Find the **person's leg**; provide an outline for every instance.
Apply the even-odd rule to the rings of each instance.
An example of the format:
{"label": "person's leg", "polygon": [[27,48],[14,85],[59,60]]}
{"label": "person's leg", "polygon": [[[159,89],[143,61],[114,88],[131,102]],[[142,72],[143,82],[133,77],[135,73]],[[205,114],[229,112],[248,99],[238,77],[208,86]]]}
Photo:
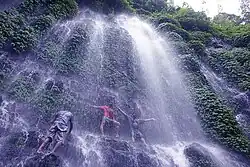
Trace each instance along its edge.
{"label": "person's leg", "polygon": [[44,153],[44,148],[47,147],[48,144],[52,142],[52,141],[51,137],[47,137],[46,139],[41,145],[37,151],[37,153]]}
{"label": "person's leg", "polygon": [[55,153],[60,146],[63,145],[66,137],[66,132],[63,132],[59,130],[57,130],[55,138],[56,142],[52,150],[49,154],[51,154]]}
{"label": "person's leg", "polygon": [[114,126],[115,124],[115,129],[116,137],[119,137],[119,135],[120,123],[118,121],[114,120],[113,119]]}
{"label": "person's leg", "polygon": [[52,150],[49,154],[54,154],[61,145],[63,145],[63,142],[59,141],[60,142],[57,142]]}
{"label": "person's leg", "polygon": [[103,118],[100,126],[100,130],[103,137],[104,135],[104,126],[106,121],[104,116]]}
{"label": "person's leg", "polygon": [[146,146],[147,145],[145,140],[142,136],[141,141],[143,144],[144,145]]}

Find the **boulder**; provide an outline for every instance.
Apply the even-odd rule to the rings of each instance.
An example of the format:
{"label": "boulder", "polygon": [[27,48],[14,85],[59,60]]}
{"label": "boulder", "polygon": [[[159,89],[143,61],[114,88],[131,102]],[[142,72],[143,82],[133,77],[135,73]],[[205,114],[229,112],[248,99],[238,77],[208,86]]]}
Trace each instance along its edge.
{"label": "boulder", "polygon": [[[108,167],[118,167],[116,166],[123,167],[162,167],[164,166],[161,160],[163,160],[158,158],[157,153],[151,146],[140,145],[128,143],[127,141],[123,141],[109,138],[102,138],[102,140],[98,143],[104,162],[104,164]],[[173,158],[164,158],[164,161],[168,161],[169,162],[166,167],[176,167],[172,159]]]}
{"label": "boulder", "polygon": [[137,157],[138,167],[159,167],[161,166],[160,162],[156,159],[152,157],[151,157],[147,154],[144,152],[139,152],[141,153],[137,153]]}
{"label": "boulder", "polygon": [[40,155],[37,155],[33,157],[26,160],[24,164],[24,167],[63,167],[62,159],[61,161],[60,158],[54,155],[49,155],[44,157]]}
{"label": "boulder", "polygon": [[183,39],[178,33],[174,32],[166,32],[166,36],[171,39],[169,40],[171,41],[174,42],[172,41],[177,42],[183,42],[184,40]]}
{"label": "boulder", "polygon": [[194,143],[188,146],[184,149],[184,153],[186,157],[189,161],[190,163],[190,167],[221,167],[221,166],[218,161],[216,157],[212,154],[205,148],[199,144],[198,143]]}
{"label": "boulder", "polygon": [[126,141],[121,141],[109,138],[102,138],[99,144],[100,145],[102,154],[103,154],[104,162],[108,167],[118,167],[116,166],[123,167],[136,167],[136,158],[137,157],[133,156],[133,152],[132,149]]}
{"label": "boulder", "polygon": [[211,43],[210,41],[209,46],[216,48],[222,48],[226,45],[224,43],[221,39],[215,38],[211,38]]}
{"label": "boulder", "polygon": [[[24,158],[28,156],[38,148],[39,144],[39,135],[37,132],[33,131],[28,131],[30,132],[20,132],[11,134],[3,141],[0,153],[0,163],[1,161],[4,165],[11,164],[15,166],[17,164]],[[13,157],[19,157],[14,159],[13,158]]]}

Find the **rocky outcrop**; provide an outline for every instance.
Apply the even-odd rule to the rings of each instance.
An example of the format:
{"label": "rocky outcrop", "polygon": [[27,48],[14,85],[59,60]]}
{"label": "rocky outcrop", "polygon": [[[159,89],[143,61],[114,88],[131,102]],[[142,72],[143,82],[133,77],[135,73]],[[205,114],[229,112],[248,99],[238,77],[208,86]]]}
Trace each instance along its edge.
{"label": "rocky outcrop", "polygon": [[201,167],[199,166],[206,167],[221,167],[221,165],[217,162],[217,158],[213,155],[205,148],[199,144],[198,143],[194,143],[186,147],[184,151],[185,155],[189,161],[191,166],[192,167]]}
{"label": "rocky outcrop", "polygon": [[26,160],[24,164],[24,167],[63,167],[62,162],[59,157],[53,155],[49,155],[44,157],[38,155],[36,156],[35,156],[31,158]]}
{"label": "rocky outcrop", "polygon": [[[107,138],[103,138],[99,143],[101,152],[102,152],[104,160],[104,163],[109,167],[118,167],[116,166],[123,167],[162,167],[164,164],[156,157],[156,153],[150,146],[144,147],[146,146],[139,146],[139,147],[132,145],[129,143],[125,141],[121,141]],[[170,162],[168,163],[173,165],[169,167],[174,167],[174,163]]]}
{"label": "rocky outcrop", "polygon": [[[150,146],[136,146],[126,141],[119,140],[106,137],[101,138],[94,136],[88,135],[83,138],[76,136],[72,136],[64,147],[60,148],[56,154],[57,155],[46,155],[37,154],[36,151],[39,146],[40,142],[39,133],[34,131],[30,131],[25,133],[15,133],[10,135],[4,140],[1,148],[0,157],[0,166],[18,166],[22,165],[25,167],[63,167],[67,164],[71,164],[73,166],[79,166],[103,167],[103,163],[105,167],[162,167],[165,165],[157,158],[156,153]],[[170,157],[167,161],[169,161],[170,167],[174,167],[173,161]],[[79,140],[83,140],[85,144],[81,145]]]}

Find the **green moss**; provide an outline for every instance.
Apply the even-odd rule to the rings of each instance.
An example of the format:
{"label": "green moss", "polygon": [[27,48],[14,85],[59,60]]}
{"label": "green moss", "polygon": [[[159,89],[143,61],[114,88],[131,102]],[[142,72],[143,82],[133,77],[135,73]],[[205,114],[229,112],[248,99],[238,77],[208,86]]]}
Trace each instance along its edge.
{"label": "green moss", "polygon": [[186,40],[190,40],[191,38],[190,34],[185,30],[176,26],[176,25],[169,23],[163,23],[159,25],[159,29],[164,32],[164,31],[167,32],[175,32],[179,34],[182,38]]}
{"label": "green moss", "polygon": [[207,133],[209,137],[220,142],[224,145],[233,150],[245,154],[250,155],[250,143],[248,139],[244,135],[233,115],[232,110],[227,107],[212,91],[205,87],[201,88],[195,89],[194,98],[197,107],[198,113],[202,121],[202,125]]}
{"label": "green moss", "polygon": [[36,10],[39,6],[41,0],[25,0],[25,1],[21,3],[21,5],[17,7],[18,12],[19,12],[27,16],[28,15],[32,15],[37,14],[36,11]]}
{"label": "green moss", "polygon": [[180,57],[180,66],[184,76],[188,84],[189,90],[191,94],[192,99],[195,104],[198,116],[200,117],[202,126],[206,133],[209,138],[222,144],[232,150],[242,153],[242,154],[250,156],[250,142],[241,129],[236,120],[234,116],[231,108],[227,107],[223,101],[214,93],[212,88],[202,73],[201,74],[200,68],[196,60],[195,56],[189,55]]}
{"label": "green moss", "polygon": [[206,49],[204,45],[203,46],[202,42],[196,40],[193,40],[189,41],[189,47],[194,50],[194,52],[198,54],[200,56],[198,57],[203,57],[205,54],[205,49]]}
{"label": "green moss", "polygon": [[54,16],[50,15],[41,15],[43,16],[39,16],[35,21],[31,23],[31,26],[38,32],[42,32],[47,30],[52,26],[55,21],[55,20]]}
{"label": "green moss", "polygon": [[86,54],[86,50],[85,50],[88,38],[86,33],[84,29],[80,27],[77,27],[73,32],[73,34],[69,40],[68,41],[64,51],[62,55],[59,57],[58,62],[56,66],[60,73],[75,73],[80,72],[81,67],[83,63],[84,55]]}
{"label": "green moss", "polygon": [[210,20],[209,19],[204,12],[196,12],[191,8],[181,8],[174,16],[180,23],[182,27],[186,30],[191,31],[201,31],[210,32],[212,29],[210,24]]}
{"label": "green moss", "polygon": [[131,5],[131,1],[129,0],[83,0],[82,3],[83,3],[87,6],[88,6],[94,10],[99,12],[106,13],[112,13],[129,12],[135,12]]}
{"label": "green moss", "polygon": [[191,36],[192,36],[192,40],[199,41],[203,43],[204,44],[208,44],[210,41],[212,37],[212,34],[210,33],[199,31],[192,31],[194,32],[190,32]]}
{"label": "green moss", "polygon": [[56,66],[57,61],[59,56],[63,54],[62,46],[58,44],[55,43],[55,41],[45,41],[45,43],[39,47],[39,49],[34,52],[36,52],[36,56],[44,62],[53,66]]}
{"label": "green moss", "polygon": [[1,12],[0,15],[0,49],[3,49],[6,44],[9,40],[8,39],[12,37],[15,31],[17,30],[23,25],[24,21],[23,16],[19,14],[14,11],[9,11],[11,12],[4,11],[6,12]]}
{"label": "green moss", "polygon": [[10,96],[15,99],[19,101],[28,101],[34,92],[36,88],[37,83],[39,78],[39,74],[35,73],[30,74],[30,73],[25,72],[20,75],[22,76],[18,76],[20,77],[12,83],[10,85],[7,91]]}
{"label": "green moss", "polygon": [[179,54],[188,54],[192,53],[191,49],[189,48],[187,43],[182,41],[174,41],[172,42],[171,43],[171,44],[176,50]]}
{"label": "green moss", "polygon": [[75,0],[26,0],[17,7],[17,10],[13,9],[8,12],[6,11],[0,13],[0,24],[1,28],[0,33],[0,49],[4,49],[6,46],[6,50],[9,49],[10,44],[12,49],[18,54],[32,50],[36,43],[36,39],[46,32],[53,24],[55,22],[60,19],[64,19],[73,16],[78,12],[78,8],[77,4]]}
{"label": "green moss", "polygon": [[188,55],[184,55],[180,57],[180,69],[184,71],[194,72],[198,72],[200,69],[200,67],[196,61],[195,57],[189,54]]}
{"label": "green moss", "polygon": [[5,89],[7,85],[6,86],[6,81],[9,81],[7,80],[11,77],[11,73],[13,69],[13,67],[15,63],[7,58],[7,56],[2,56],[0,59],[0,91],[4,90]]}
{"label": "green moss", "polygon": [[75,0],[54,0],[53,2],[49,2],[47,3],[48,7],[48,12],[47,10],[46,14],[51,15],[52,15],[57,19],[63,18],[63,19],[76,15],[78,11],[78,6]]}
{"label": "green moss", "polygon": [[250,32],[248,33],[243,33],[239,35],[236,35],[236,37],[234,37],[234,41],[233,43],[235,47],[247,47],[250,43]]}
{"label": "green moss", "polygon": [[218,52],[210,52],[210,53],[207,58],[207,61],[212,68],[218,73],[218,75],[225,79],[228,83],[242,90],[243,91],[249,90],[250,88],[250,78],[248,74],[249,69],[250,65],[250,53],[248,50],[244,49],[233,49],[233,50]]}
{"label": "green moss", "polygon": [[152,16],[152,18],[156,24],[166,23],[170,23],[173,24],[178,27],[181,28],[181,26],[179,22],[170,15],[165,13],[153,13]]}
{"label": "green moss", "polygon": [[57,108],[58,109],[62,104],[62,99],[63,93],[58,91],[57,92],[57,89],[46,90],[44,89],[38,92],[36,97],[32,99],[32,103],[37,107],[40,114],[42,114],[45,119],[47,119],[51,118],[51,117]]}
{"label": "green moss", "polygon": [[31,50],[34,45],[35,45],[36,41],[36,37],[34,29],[32,27],[28,27],[18,31],[16,31],[13,36],[11,45],[13,49],[16,53],[20,53],[22,52]]}

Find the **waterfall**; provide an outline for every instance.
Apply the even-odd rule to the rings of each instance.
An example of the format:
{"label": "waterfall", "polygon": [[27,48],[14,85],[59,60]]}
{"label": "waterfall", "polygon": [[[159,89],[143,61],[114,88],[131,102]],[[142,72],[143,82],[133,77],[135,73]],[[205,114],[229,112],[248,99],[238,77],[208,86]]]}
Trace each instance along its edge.
{"label": "waterfall", "polygon": [[[4,156],[4,150],[2,154],[3,164],[18,165],[28,163],[35,157],[34,153],[40,140],[38,136],[43,136],[49,126],[48,121],[54,112],[65,108],[73,112],[75,118],[73,136],[68,143],[67,148],[63,148],[63,166],[68,167],[78,166],[89,167],[104,167],[111,163],[122,163],[128,158],[128,166],[142,167],[140,163],[145,157],[153,161],[156,166],[173,166],[186,167],[190,165],[184,153],[185,148],[194,142],[198,143],[212,154],[215,161],[220,158],[222,166],[235,167],[244,167],[240,163],[236,165],[228,152],[215,145],[208,143],[203,135],[199,120],[196,116],[195,110],[181,74],[175,63],[174,50],[170,46],[167,39],[163,38],[161,34],[156,31],[154,27],[138,18],[124,15],[114,17],[102,16],[87,10],[72,20],[57,24],[40,40],[35,52],[23,61],[18,61],[18,65],[14,66],[8,88],[2,92],[8,96],[19,98],[17,112],[25,130],[27,138],[24,143],[32,143],[32,147],[25,144],[20,147],[19,153],[15,153],[15,161],[12,161]],[[127,120],[118,112],[118,120],[121,124],[121,139],[117,140],[105,139],[99,136],[99,128],[102,115],[98,110],[93,109],[88,105],[104,105],[111,100],[130,116],[135,112],[134,107],[139,105],[141,118],[156,118],[157,121],[148,123],[141,129],[149,146],[144,150],[131,142],[130,130]],[[111,159],[105,160],[105,156],[113,156],[117,154],[122,160]],[[18,95],[20,86],[26,93]],[[6,147],[3,143],[2,136],[0,142],[2,150]],[[12,135],[13,131],[9,131],[8,135]],[[16,135],[24,137],[21,133]],[[110,147],[111,151],[106,150]]]}
{"label": "waterfall", "polygon": [[[156,117],[158,123],[157,127],[151,126],[149,137],[151,134],[154,138],[161,138],[165,142],[187,140],[196,140],[202,136],[200,132],[200,125],[196,117],[194,108],[189,99],[187,91],[181,75],[175,65],[174,59],[172,56],[174,51],[170,47],[168,43],[155,31],[153,27],[137,18],[129,18],[125,16],[120,16],[118,19],[118,23],[127,30],[133,39],[134,47],[134,56],[138,61],[141,73],[138,72],[138,77],[141,83],[145,84],[146,90],[146,99],[143,99],[144,103],[150,107],[149,111],[144,111],[143,116],[145,117],[149,116]],[[153,129],[159,133],[156,134],[152,134]]]}
{"label": "waterfall", "polygon": [[250,110],[249,96],[246,92],[242,92],[231,86],[222,78],[213,72],[210,68],[203,64],[201,64],[201,71],[216,93],[223,99],[225,99],[232,107],[232,102],[233,100],[235,104],[236,102],[235,113],[235,117],[237,121],[245,132],[248,137],[250,137],[249,124],[250,116],[248,111]]}

